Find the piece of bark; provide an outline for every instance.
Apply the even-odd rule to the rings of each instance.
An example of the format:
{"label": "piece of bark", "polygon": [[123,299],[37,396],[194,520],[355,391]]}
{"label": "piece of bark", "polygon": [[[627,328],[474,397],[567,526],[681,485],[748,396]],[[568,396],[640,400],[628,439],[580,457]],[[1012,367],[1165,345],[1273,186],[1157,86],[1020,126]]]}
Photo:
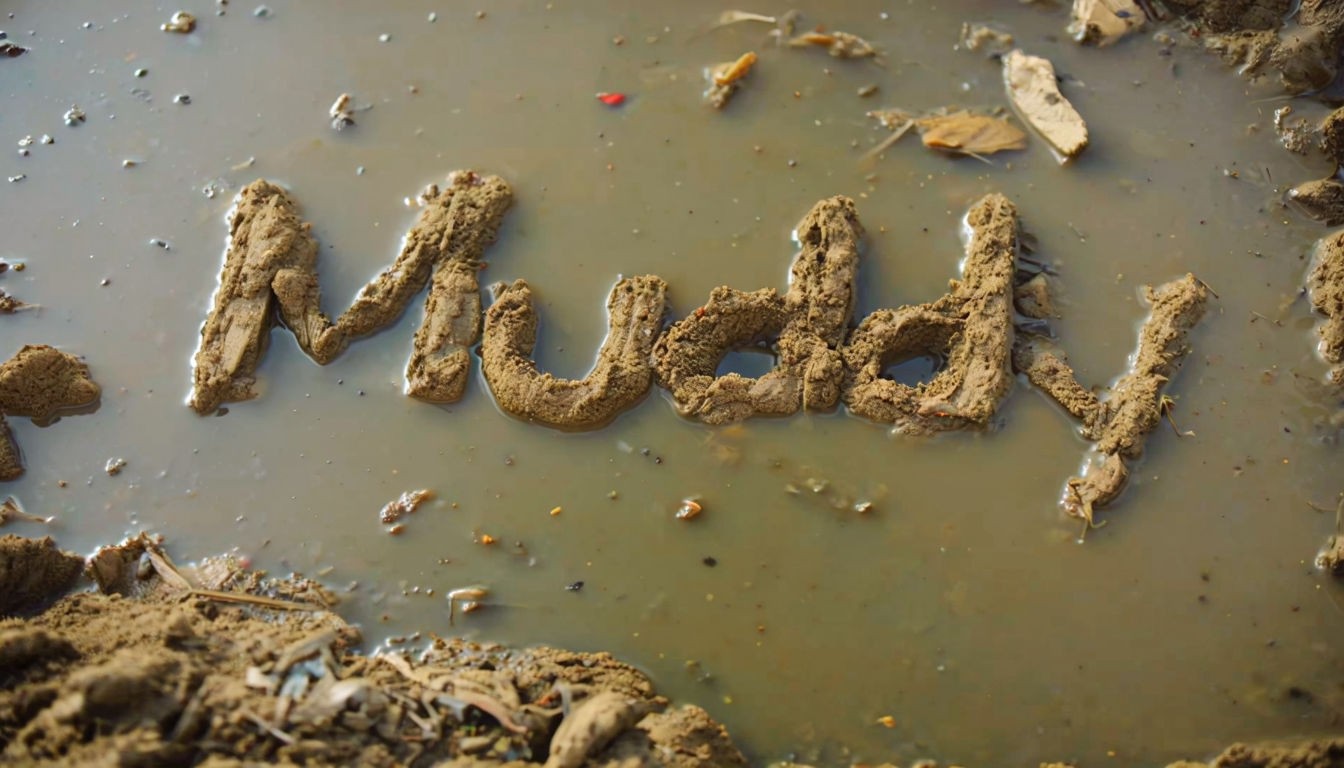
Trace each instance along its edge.
{"label": "piece of bark", "polygon": [[1021,118],[1029,125],[1048,143],[1061,165],[1077,156],[1088,144],[1088,133],[1086,124],[1075,108],[1060,92],[1054,68],[1050,61],[1044,58],[1025,54],[1020,50],[1014,50],[1003,58],[1003,76],[1008,98]]}

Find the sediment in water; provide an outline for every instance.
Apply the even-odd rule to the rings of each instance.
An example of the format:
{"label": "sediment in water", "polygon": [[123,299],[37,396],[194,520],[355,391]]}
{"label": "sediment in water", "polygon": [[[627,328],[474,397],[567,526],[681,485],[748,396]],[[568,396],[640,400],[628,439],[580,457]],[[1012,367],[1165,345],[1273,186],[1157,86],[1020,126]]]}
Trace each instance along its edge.
{"label": "sediment in water", "polygon": [[322,365],[336,358],[351,341],[379,330],[395,321],[434,273],[433,285],[426,303],[426,321],[417,334],[407,372],[408,392],[431,400],[450,401],[462,396],[469,366],[468,348],[476,342],[480,320],[479,293],[476,276],[484,250],[493,242],[512,199],[512,190],[501,178],[464,171],[452,174],[447,188],[430,187],[421,198],[425,204],[396,261],[364,287],[347,310],[333,323],[322,310],[317,270],[317,244],[289,195],[277,186],[261,179],[243,188],[230,215],[230,238],[217,292],[201,333],[201,342],[194,359],[194,385],[189,404],[200,414],[212,413],[224,402],[252,398],[255,373],[277,312],[304,352]]}
{"label": "sediment in water", "polygon": [[586,429],[601,426],[642,399],[652,383],[652,348],[662,329],[666,308],[666,283],[655,275],[622,279],[612,290],[607,303],[609,332],[599,350],[594,368],[581,380],[561,379],[539,371],[532,357],[538,322],[530,286],[521,279],[501,289],[486,315],[481,368],[498,405],[509,414],[551,426],[575,429]]}

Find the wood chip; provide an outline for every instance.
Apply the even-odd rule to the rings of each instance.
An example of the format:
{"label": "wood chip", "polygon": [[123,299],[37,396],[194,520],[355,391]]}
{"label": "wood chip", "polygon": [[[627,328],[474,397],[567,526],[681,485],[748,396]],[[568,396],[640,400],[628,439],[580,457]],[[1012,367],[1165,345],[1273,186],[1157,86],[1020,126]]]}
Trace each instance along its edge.
{"label": "wood chip", "polygon": [[1080,153],[1088,144],[1087,127],[1081,116],[1059,90],[1053,65],[1048,59],[1028,55],[1019,50],[1014,50],[1004,57],[1003,72],[1007,95],[1020,117],[1038,133],[1051,147],[1059,162],[1063,164]]}

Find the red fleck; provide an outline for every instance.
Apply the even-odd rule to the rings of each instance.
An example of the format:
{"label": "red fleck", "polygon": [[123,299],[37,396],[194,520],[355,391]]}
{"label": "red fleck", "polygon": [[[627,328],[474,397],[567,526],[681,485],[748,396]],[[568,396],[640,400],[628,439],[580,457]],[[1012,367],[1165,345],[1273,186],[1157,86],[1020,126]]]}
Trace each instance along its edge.
{"label": "red fleck", "polygon": [[604,104],[611,107],[619,106],[625,102],[626,98],[625,94],[618,92],[600,92],[596,94],[596,98]]}

